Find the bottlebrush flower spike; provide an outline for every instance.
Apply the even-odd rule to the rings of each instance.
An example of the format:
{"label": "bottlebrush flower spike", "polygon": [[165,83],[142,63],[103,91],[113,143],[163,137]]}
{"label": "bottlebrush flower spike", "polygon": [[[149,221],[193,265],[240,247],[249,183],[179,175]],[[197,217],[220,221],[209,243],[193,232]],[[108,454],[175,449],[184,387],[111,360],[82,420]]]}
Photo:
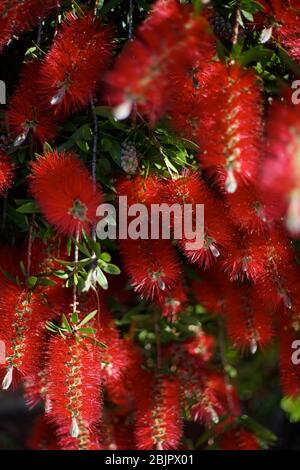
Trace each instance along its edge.
{"label": "bottlebrush flower spike", "polygon": [[257,172],[257,164],[262,148],[262,102],[261,91],[257,77],[254,72],[241,68],[238,64],[224,69],[224,73],[220,76],[218,81],[212,83],[207,93],[200,126],[199,127],[198,142],[201,150],[199,155],[199,159],[204,168],[208,170],[216,180],[222,190],[230,194],[235,192],[239,184],[253,181]]}
{"label": "bottlebrush flower spike", "polygon": [[271,0],[272,12],[274,19],[273,35],[287,50],[290,56],[294,58],[298,63],[300,60],[300,47],[299,30],[300,8],[300,4],[298,0],[291,0],[287,2],[283,0]]}
{"label": "bottlebrush flower spike", "polygon": [[199,329],[195,336],[185,342],[185,346],[189,354],[192,355],[199,356],[203,362],[207,362],[211,360],[214,353],[215,347],[215,338],[211,335],[207,334],[201,329]]}
{"label": "bottlebrush flower spike", "polygon": [[65,339],[60,336],[55,335],[50,340],[47,354],[48,358],[46,367],[47,389],[47,396],[51,403],[51,407],[48,413],[49,418],[53,420],[57,426],[59,435],[64,436],[68,435],[73,438],[77,448],[82,448],[89,441],[90,431],[99,421],[101,417],[101,383],[102,377],[100,363],[100,349],[83,339],[78,343],[74,337],[68,336]]}
{"label": "bottlebrush flower spike", "polygon": [[24,0],[20,2],[19,0],[2,0],[0,7],[0,54],[4,47],[9,44],[13,37],[35,26],[48,14],[53,10],[58,7],[60,2],[57,0]]}
{"label": "bottlebrush flower spike", "polygon": [[150,449],[160,450],[177,449],[180,442],[182,432],[182,428],[180,404],[180,389],[178,381],[175,377],[159,377],[153,385],[152,394],[148,390],[144,392],[151,396],[147,407],[138,409],[136,419],[136,431],[135,435],[138,450],[152,450]]}
{"label": "bottlebrush flower spike", "polygon": [[224,414],[224,408],[219,392],[212,387],[208,383],[211,373],[206,364],[205,360],[201,360],[201,356],[188,353],[188,344],[177,345],[176,346],[171,346],[166,355],[171,362],[173,370],[176,370],[181,386],[181,390],[182,402],[187,413],[193,417],[196,421],[200,421],[209,424],[213,423],[218,424],[220,416]]}
{"label": "bottlebrush flower spike", "polygon": [[3,194],[11,186],[14,175],[14,168],[13,164],[8,156],[1,149],[0,152],[0,194]]}
{"label": "bottlebrush flower spike", "polygon": [[226,204],[232,220],[233,225],[246,231],[251,234],[255,233],[258,234],[264,231],[267,231],[271,221],[267,216],[268,210],[259,189],[253,185],[239,186],[235,193],[227,195]]}
{"label": "bottlebrush flower spike", "polygon": [[15,140],[13,145],[17,146],[22,144],[30,134],[42,144],[47,141],[50,142],[54,140],[58,132],[58,120],[49,113],[43,104],[38,94],[39,84],[38,82],[41,68],[41,64],[36,60],[25,65],[21,75],[20,83],[9,102],[9,108],[6,114],[12,135]]}
{"label": "bottlebrush flower spike", "polygon": [[138,176],[131,179],[126,178],[122,178],[118,180],[116,187],[117,194],[120,198],[120,196],[126,196],[128,206],[135,204],[145,204],[150,208],[150,204],[156,204],[160,203],[160,192],[162,189],[162,183],[156,175],[151,175],[146,177]]}
{"label": "bottlebrush flower spike", "polygon": [[74,235],[77,231],[81,232],[83,229],[88,232],[90,228],[97,220],[96,213],[98,205],[102,202],[102,195],[99,189],[95,189],[90,174],[83,164],[74,153],[69,152],[47,151],[43,157],[38,157],[37,161],[32,163],[32,172],[30,178],[30,188],[32,193],[43,213],[50,223],[57,227],[60,233],[67,235]]}
{"label": "bottlebrush flower spike", "polygon": [[251,432],[241,428],[236,428],[238,429],[228,431],[224,433],[220,441],[219,445],[222,450],[259,450],[261,447],[258,440],[255,435]]}
{"label": "bottlebrush flower spike", "polygon": [[26,446],[31,450],[59,450],[59,446],[57,440],[55,432],[55,427],[50,424],[46,420],[44,416],[39,416],[36,421],[29,437],[27,441]]}
{"label": "bottlebrush flower spike", "polygon": [[281,230],[276,229],[270,232],[265,245],[265,257],[268,276],[262,277],[259,282],[255,286],[257,293],[263,304],[270,306],[274,308],[281,306],[286,309],[291,311],[297,309],[298,301],[297,287],[299,280],[299,275],[298,268],[295,263],[293,250],[289,241],[285,233]]}
{"label": "bottlebrush flower spike", "polygon": [[152,239],[146,240],[141,239],[135,240],[128,239],[126,240],[120,240],[119,243],[125,267],[131,279],[132,286],[143,298],[158,299],[163,299],[168,293],[177,283],[180,277],[180,269],[179,264],[176,258],[176,254],[169,240],[156,240]]}
{"label": "bottlebrush flower spike", "polygon": [[212,314],[223,312],[224,306],[224,299],[226,290],[226,286],[229,282],[219,270],[215,265],[209,271],[202,274],[201,280],[193,281],[191,286],[193,295],[194,295],[197,302],[204,306],[206,310]]}
{"label": "bottlebrush flower spike", "polygon": [[[207,105],[206,99],[210,92],[211,86],[217,82],[220,86],[224,86],[221,80],[221,78],[226,70],[223,63],[219,62],[205,62],[199,58],[190,68],[178,71],[177,74],[171,77],[170,85],[173,91],[172,99],[169,104],[167,112],[170,119],[171,125],[175,130],[185,138],[199,144],[199,128],[201,128],[201,123],[203,110]],[[180,93],[177,92],[180,88]]]}
{"label": "bottlebrush flower spike", "polygon": [[265,305],[258,303],[254,293],[248,285],[238,287],[239,291],[237,293],[237,286],[228,289],[225,302],[225,307],[227,322],[228,333],[235,346],[241,348],[249,348],[252,354],[256,352],[258,347],[263,348],[271,342],[274,334],[270,312],[266,309]]}
{"label": "bottlebrush flower spike", "polygon": [[87,13],[81,18],[70,12],[64,23],[42,65],[40,82],[41,88],[40,93],[44,98],[46,107],[52,106],[54,113],[67,115],[84,107],[89,103],[103,74],[112,50],[110,30],[102,25],[93,15]]}
{"label": "bottlebrush flower spike", "polygon": [[257,235],[253,234],[250,236],[242,232],[237,232],[230,245],[222,261],[222,267],[227,274],[228,274],[231,281],[246,280],[257,282],[268,275],[267,266],[267,254],[268,250],[267,245],[269,238],[268,234]]}
{"label": "bottlebrush flower spike", "polygon": [[[204,203],[204,235],[203,246],[200,248],[194,248],[187,245],[192,241],[184,237],[179,241],[179,245],[190,262],[197,264],[205,269],[210,268],[214,262],[220,258],[226,252],[226,248],[233,236],[230,222],[226,216],[223,204],[221,201],[211,197]],[[194,242],[195,238],[191,240]]]}
{"label": "bottlebrush flower spike", "polygon": [[208,23],[203,17],[194,15],[190,6],[181,4],[175,0],[157,0],[147,20],[138,28],[135,39],[127,43],[114,65],[112,71],[108,73],[106,80],[108,84],[108,102],[115,106],[115,114],[117,118],[125,118],[129,116],[135,102],[139,109],[152,122],[158,119],[165,111],[172,95],[170,88],[170,77],[178,70],[186,68],[199,56],[203,59],[213,55],[212,37],[208,33]]}
{"label": "bottlebrush flower spike", "polygon": [[181,284],[177,284],[173,289],[171,289],[168,293],[166,297],[162,299],[160,305],[162,310],[161,312],[162,316],[167,318],[170,321],[176,321],[177,317],[182,311],[187,301],[187,297],[184,289]]}
{"label": "bottlebrush flower spike", "polygon": [[13,381],[15,371],[19,372],[21,376],[25,377],[39,370],[42,363],[42,354],[44,338],[44,322],[49,318],[50,314],[48,306],[44,304],[42,296],[38,293],[26,291],[14,285],[10,285],[5,287],[2,291],[0,303],[1,319],[0,338],[4,341],[6,349],[6,374],[1,385],[3,389],[8,389]]}
{"label": "bottlebrush flower spike", "polygon": [[291,235],[297,236],[300,232],[300,166],[297,157],[300,146],[300,113],[298,107],[290,103],[291,97],[288,97],[285,102],[273,101],[269,108],[266,129],[267,139],[264,159],[262,164],[261,177],[261,188],[266,206],[267,214],[278,219],[285,216],[285,220],[286,226]]}

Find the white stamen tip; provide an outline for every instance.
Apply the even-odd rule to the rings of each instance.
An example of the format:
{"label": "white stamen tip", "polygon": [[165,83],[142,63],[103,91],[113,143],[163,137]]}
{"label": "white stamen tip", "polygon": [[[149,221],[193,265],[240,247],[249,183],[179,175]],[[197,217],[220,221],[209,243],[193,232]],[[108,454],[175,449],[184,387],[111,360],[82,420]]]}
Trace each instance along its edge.
{"label": "white stamen tip", "polygon": [[19,146],[26,140],[29,130],[29,129],[25,130],[24,130],[15,140],[13,144],[14,147],[18,147]]}
{"label": "white stamen tip", "polygon": [[211,244],[209,247],[211,252],[215,258],[218,258],[220,256],[220,252],[219,251],[214,244]]}
{"label": "white stamen tip", "polygon": [[113,109],[113,115],[116,121],[117,120],[122,120],[126,119],[130,116],[132,109],[133,105],[133,101],[131,100],[126,100],[121,104],[117,106]]}
{"label": "white stamen tip", "polygon": [[78,438],[80,434],[80,430],[79,427],[78,422],[75,416],[72,417],[72,422],[70,428],[70,433],[71,437],[76,438]]}
{"label": "white stamen tip", "polygon": [[60,88],[57,94],[51,98],[50,103],[53,107],[54,106],[62,102],[65,96],[66,91],[65,88]]}
{"label": "white stamen tip", "polygon": [[271,25],[270,27],[266,28],[263,29],[260,35],[259,42],[262,44],[264,44],[270,40],[272,36],[272,33],[273,29]]}
{"label": "white stamen tip", "polygon": [[231,194],[235,192],[237,188],[237,181],[235,177],[234,172],[232,168],[229,168],[227,172],[227,177],[225,183],[225,188],[227,192]]}
{"label": "white stamen tip", "polygon": [[255,338],[252,338],[251,341],[250,346],[250,350],[251,354],[255,354],[258,348],[258,346]]}
{"label": "white stamen tip", "polygon": [[9,367],[5,376],[2,383],[2,389],[4,390],[8,390],[12,382],[13,378],[13,367]]}

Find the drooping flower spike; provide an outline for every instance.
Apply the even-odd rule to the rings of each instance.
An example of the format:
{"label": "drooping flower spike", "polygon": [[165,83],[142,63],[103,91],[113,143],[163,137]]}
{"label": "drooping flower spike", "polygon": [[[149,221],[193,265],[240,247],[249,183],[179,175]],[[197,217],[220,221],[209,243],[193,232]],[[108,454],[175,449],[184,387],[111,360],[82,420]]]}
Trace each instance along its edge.
{"label": "drooping flower spike", "polygon": [[24,66],[19,84],[9,102],[9,107],[6,114],[11,133],[14,140],[14,145],[18,146],[22,144],[30,134],[41,143],[53,141],[57,135],[59,122],[44,106],[38,93],[39,87],[39,76],[41,68],[40,62],[36,61],[29,63]]}
{"label": "drooping flower spike", "polygon": [[125,240],[119,240],[119,244],[121,251],[125,267],[131,279],[132,286],[143,298],[150,299],[162,299],[167,296],[170,290],[176,285],[180,278],[180,269],[176,253],[169,240],[146,240],[140,239],[136,240],[129,239]]}
{"label": "drooping flower spike", "polygon": [[54,225],[61,234],[68,235],[72,235],[83,230],[89,231],[91,227],[97,220],[96,212],[99,205],[102,201],[102,195],[99,188],[95,188],[91,177],[88,171],[84,165],[74,153],[69,152],[47,151],[43,157],[38,157],[36,161],[32,163],[32,172],[30,178],[30,189],[42,212],[50,223]]}
{"label": "drooping flower spike", "polygon": [[8,389],[13,381],[15,373],[24,378],[39,371],[42,364],[42,357],[45,329],[45,321],[51,317],[51,311],[40,293],[36,292],[27,291],[15,285],[7,285],[2,290],[0,304],[1,318],[0,339],[4,341],[6,353],[6,362],[1,367],[6,369],[6,373],[3,378],[2,385],[2,389]]}
{"label": "drooping flower spike", "polygon": [[60,4],[59,0],[2,0],[0,7],[0,53],[2,52],[3,48],[9,44],[15,37],[25,31],[33,28],[47,15],[54,11]]}
{"label": "drooping flower spike", "polygon": [[300,113],[297,105],[292,104],[290,93],[284,101],[280,101],[274,100],[269,107],[268,111],[266,127],[266,148],[261,170],[260,185],[266,208],[266,213],[272,217],[280,220],[281,217],[285,217],[286,226],[291,235],[297,236],[300,232],[300,168],[297,156],[300,148]]}
{"label": "drooping flower spike", "polygon": [[0,151],[0,194],[4,194],[6,190],[10,187],[13,181],[14,173],[14,166],[9,157],[6,153],[1,150]]}
{"label": "drooping flower spike", "polygon": [[262,104],[261,89],[258,78],[253,71],[244,69],[237,65],[230,65],[228,68],[223,64],[223,73],[219,75],[218,80],[214,80],[214,75],[206,93],[197,141],[200,147],[199,159],[203,167],[207,169],[222,190],[228,193],[234,193],[239,185],[254,181],[257,174],[257,166],[262,150]]}
{"label": "drooping flower spike", "polygon": [[158,0],[154,5],[150,15],[138,29],[134,40],[127,43],[114,65],[112,71],[108,73],[106,80],[108,84],[108,102],[116,107],[115,114],[117,118],[123,119],[129,116],[135,102],[140,111],[152,122],[158,119],[166,109],[171,98],[170,77],[178,70],[185,69],[194,62],[196,57],[206,58],[213,56],[213,42],[208,32],[208,24],[203,17],[194,15],[192,9],[187,5],[180,4],[175,0]]}
{"label": "drooping flower spike", "polygon": [[65,20],[50,50],[46,56],[41,69],[40,84],[40,94],[43,98],[46,108],[50,107],[53,113],[66,115],[83,108],[89,104],[102,77],[112,51],[111,36],[111,31],[101,24],[100,20],[87,13],[82,17],[78,18],[74,13],[70,13]]}

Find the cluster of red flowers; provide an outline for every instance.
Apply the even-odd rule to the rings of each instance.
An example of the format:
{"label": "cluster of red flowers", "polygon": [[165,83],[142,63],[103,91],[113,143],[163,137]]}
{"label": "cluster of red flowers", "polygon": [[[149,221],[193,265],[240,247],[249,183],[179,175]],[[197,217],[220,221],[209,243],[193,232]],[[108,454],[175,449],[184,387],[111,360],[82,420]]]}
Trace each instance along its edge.
{"label": "cluster of red flowers", "polygon": [[[188,303],[200,303],[216,320],[224,319],[229,337],[234,347],[254,353],[270,344],[275,336],[279,337],[280,370],[283,392],[291,397],[300,393],[300,372],[291,360],[291,344],[299,335],[299,271],[290,238],[300,235],[300,113],[284,90],[280,99],[271,99],[264,116],[263,86],[254,70],[245,68],[233,61],[226,63],[216,59],[214,38],[204,15],[196,14],[191,6],[172,0],[158,0],[147,18],[111,65],[112,32],[89,12],[67,15],[44,59],[27,63],[22,71],[19,84],[10,100],[6,116],[9,128],[10,154],[29,138],[38,146],[59,138],[60,127],[68,116],[93,104],[96,97],[113,107],[115,119],[140,118],[152,125],[164,115],[174,132],[196,144],[199,168],[168,178],[159,174],[139,174],[119,178],[115,184],[117,196],[127,196],[129,204],[205,204],[204,245],[193,250],[187,238],[176,239],[178,221],[175,216],[169,223],[174,240],[119,240],[118,246],[125,275],[106,295],[95,286],[88,293],[66,288],[72,273],[53,276],[63,263],[77,268],[80,237],[93,234],[98,206],[104,199],[103,192],[86,166],[72,150],[51,150],[49,146],[30,163],[28,187],[43,216],[57,233],[44,243],[30,234],[25,246],[14,250],[4,247],[1,259],[0,338],[6,345],[6,361],[2,368],[2,387],[7,390],[13,382],[22,380],[29,406],[43,401],[46,417],[39,421],[29,444],[33,448],[94,449],[179,449],[182,441],[184,416],[214,430],[222,448],[257,449],[261,444],[251,430],[243,427],[239,418],[242,412],[237,392],[224,372],[216,369],[212,362],[217,344],[215,338],[204,331],[202,325],[190,325],[190,336],[179,342],[160,344],[158,313],[173,327],[184,313]],[[118,298],[123,279],[149,307],[154,317],[157,339],[156,368],[150,356],[135,343],[135,325],[122,337],[106,304],[110,294]],[[13,36],[35,25],[60,2],[25,0],[21,2],[5,1],[0,7],[0,48],[9,43]],[[297,19],[293,14],[300,6],[298,1],[290,1],[287,9],[276,0],[266,3],[266,12],[279,20],[274,33],[295,59],[300,59]],[[13,183],[16,168],[7,154],[0,149],[0,191],[3,196]],[[64,250],[65,238],[75,237],[75,263]],[[184,262],[192,263],[197,277],[192,282],[184,276]],[[122,307],[130,307],[133,295],[123,292]]]}

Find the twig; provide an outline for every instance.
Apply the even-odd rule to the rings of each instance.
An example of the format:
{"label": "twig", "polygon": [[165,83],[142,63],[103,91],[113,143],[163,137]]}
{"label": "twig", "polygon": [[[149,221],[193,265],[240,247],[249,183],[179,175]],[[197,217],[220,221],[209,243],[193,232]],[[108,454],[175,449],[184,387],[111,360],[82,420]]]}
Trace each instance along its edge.
{"label": "twig", "polygon": [[32,252],[33,236],[33,230],[35,218],[35,217],[34,213],[33,215],[30,222],[29,233],[28,243],[27,252],[27,270],[26,268],[27,277],[31,276],[30,275],[31,265]]}
{"label": "twig", "polygon": [[133,0],[129,0],[129,4],[128,17],[127,15],[128,21],[128,38],[131,40],[133,37]]}
{"label": "twig", "polygon": [[159,321],[157,309],[155,309],[154,316],[154,327],[156,338],[156,347],[157,363],[157,367],[158,371],[161,370],[162,365],[162,361],[161,342],[159,325]]}
{"label": "twig", "polygon": [[41,45],[41,42],[42,38],[43,26],[42,22],[41,20],[38,26],[38,30],[37,34],[36,45],[37,45],[39,49]]}
{"label": "twig", "polygon": [[231,384],[228,376],[226,370],[228,364],[227,362],[225,348],[225,341],[223,325],[222,319],[219,316],[218,321],[218,335],[220,354],[222,366],[224,374],[225,387],[226,391],[226,398],[229,409],[232,414],[235,414],[234,409],[234,405],[231,393],[229,391],[230,387],[231,389]]}
{"label": "twig", "polygon": [[[75,252],[74,255],[75,267],[77,267],[79,259],[79,229],[77,229],[76,234]],[[73,313],[76,313],[77,311],[77,286],[74,280],[73,289],[73,303],[72,305],[73,309]]]}
{"label": "twig", "polygon": [[235,19],[234,32],[232,42],[233,46],[237,44],[239,35],[240,22],[241,18],[240,7],[240,0],[237,0],[236,7],[236,15]]}

